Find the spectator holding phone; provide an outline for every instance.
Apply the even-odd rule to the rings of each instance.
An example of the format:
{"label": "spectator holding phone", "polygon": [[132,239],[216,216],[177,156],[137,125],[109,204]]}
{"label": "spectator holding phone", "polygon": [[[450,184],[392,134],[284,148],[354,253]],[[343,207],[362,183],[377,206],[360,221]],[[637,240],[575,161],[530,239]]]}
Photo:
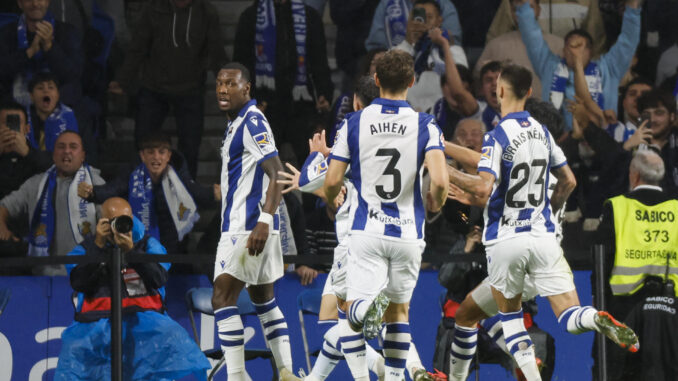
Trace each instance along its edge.
{"label": "spectator holding phone", "polygon": [[21,105],[13,101],[8,101],[0,105],[0,198],[19,188],[22,183],[30,177],[47,169],[52,164],[51,153],[38,150],[30,145],[27,139],[30,129],[25,108]]}

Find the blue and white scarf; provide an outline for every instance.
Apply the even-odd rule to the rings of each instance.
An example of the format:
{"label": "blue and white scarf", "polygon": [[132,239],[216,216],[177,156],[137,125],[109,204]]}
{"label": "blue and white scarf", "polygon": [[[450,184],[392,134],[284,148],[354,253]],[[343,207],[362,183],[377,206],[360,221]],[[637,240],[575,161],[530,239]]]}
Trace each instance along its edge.
{"label": "blue and white scarf", "polygon": [[292,229],[291,224],[291,220],[283,197],[281,199],[278,212],[280,217],[280,228],[279,230],[280,234],[281,246],[283,255],[297,255],[298,253]]}
{"label": "blue and white scarf", "polygon": [[385,27],[386,37],[389,49],[398,45],[405,40],[406,34],[406,29],[410,11],[410,4],[408,0],[388,0],[386,5],[385,18]]}
{"label": "blue and white scarf", "polygon": [[[550,98],[551,103],[558,109],[560,110],[565,99],[565,92],[569,78],[569,70],[564,59],[563,58],[554,72],[554,76],[552,80]],[[585,76],[589,91],[594,101],[604,110],[604,99],[602,85],[602,76],[599,67],[595,62],[591,61],[585,69]]]}
{"label": "blue and white scarf", "polygon": [[[434,44],[428,35],[424,34],[416,43],[414,49],[414,67],[417,79],[422,72],[433,69],[441,75],[444,74],[444,64],[440,65],[444,56],[444,52],[441,51],[440,46]],[[429,59],[435,48],[438,58],[429,65]],[[449,33],[444,28],[442,31],[442,35],[449,40]],[[435,61],[439,61],[437,65]],[[442,67],[442,73],[440,70]]]}
{"label": "blue and white scarf", "polygon": [[[195,202],[183,183],[176,173],[172,166],[168,166],[166,171],[161,180],[162,189],[178,235],[178,240],[182,241],[185,235],[191,231],[194,225],[200,219]],[[134,215],[141,220],[144,225],[146,233],[160,241],[160,236],[156,212],[153,208],[154,202],[152,181],[146,165],[142,163],[132,172],[129,179],[128,198]]]}
{"label": "blue and white scarf", "polygon": [[[25,65],[24,72],[18,75],[13,85],[13,96],[17,102],[24,106],[28,106],[32,102],[28,90],[28,84],[35,72],[49,71],[48,64],[41,49],[31,59],[28,65]],[[29,48],[28,33],[27,25],[25,15],[22,14],[17,23],[17,51],[24,51]],[[55,19],[51,13],[47,12],[44,17],[44,21],[49,22],[54,29]]]}
{"label": "blue and white scarf", "polygon": [[[29,222],[30,230],[28,256],[49,256],[49,250],[55,233],[55,214],[54,201],[60,202],[54,199],[57,183],[57,168],[53,166],[44,173],[38,188],[37,204]],[[83,182],[93,184],[89,167],[84,163],[76,173],[69,187],[67,202],[70,224],[75,242],[81,242],[88,235],[94,234],[96,230],[96,210],[94,204],[86,201],[78,196],[77,191],[78,185]]]}
{"label": "blue and white scarf", "polygon": [[[255,75],[257,88],[267,88],[275,91],[276,44],[277,36],[274,0],[259,0],[257,7],[257,17],[255,33]],[[297,56],[297,68],[293,90],[293,100],[314,101],[308,90],[307,56],[306,43],[307,31],[305,6],[302,0],[291,0],[291,6]]]}
{"label": "blue and white scarf", "polygon": [[[44,122],[44,137],[45,149],[48,151],[53,152],[55,142],[60,134],[67,130],[77,132],[79,132],[76,118],[71,108],[59,102],[54,110]],[[34,134],[35,129],[32,123],[30,107],[27,107],[28,124],[31,126],[30,130],[27,136],[29,142],[33,148],[39,150],[39,137]]]}

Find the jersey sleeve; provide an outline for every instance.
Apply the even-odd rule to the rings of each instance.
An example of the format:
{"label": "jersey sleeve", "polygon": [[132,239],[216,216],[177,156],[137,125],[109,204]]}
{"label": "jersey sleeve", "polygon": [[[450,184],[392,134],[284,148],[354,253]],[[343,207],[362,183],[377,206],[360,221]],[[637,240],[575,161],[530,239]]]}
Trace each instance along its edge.
{"label": "jersey sleeve", "polygon": [[348,121],[344,120],[337,133],[335,137],[335,141],[330,155],[329,160],[337,160],[345,162],[350,162],[350,150],[348,144]]}
{"label": "jersey sleeve", "polygon": [[254,156],[258,163],[260,163],[270,158],[278,155],[273,135],[268,122],[258,114],[254,113],[246,116],[247,120],[245,122],[244,120],[245,128],[243,139],[243,144],[246,150]]}
{"label": "jersey sleeve", "polygon": [[485,133],[484,140],[481,152],[481,158],[478,164],[478,171],[488,172],[494,175],[495,179],[499,179],[499,176],[501,164],[502,146],[496,141],[492,133]]}
{"label": "jersey sleeve", "polygon": [[309,193],[314,191],[322,187],[328,167],[328,160],[319,152],[313,152],[306,160],[300,171],[299,183],[299,187],[301,191]]}
{"label": "jersey sleeve", "polygon": [[555,169],[563,166],[567,164],[567,160],[564,153],[560,147],[556,143],[552,135],[549,133],[550,147],[551,145],[550,160],[551,168]]}
{"label": "jersey sleeve", "polygon": [[435,121],[435,118],[431,117],[426,126],[428,133],[428,141],[426,142],[425,151],[428,151],[432,149],[439,149],[444,151],[445,138],[440,128]]}

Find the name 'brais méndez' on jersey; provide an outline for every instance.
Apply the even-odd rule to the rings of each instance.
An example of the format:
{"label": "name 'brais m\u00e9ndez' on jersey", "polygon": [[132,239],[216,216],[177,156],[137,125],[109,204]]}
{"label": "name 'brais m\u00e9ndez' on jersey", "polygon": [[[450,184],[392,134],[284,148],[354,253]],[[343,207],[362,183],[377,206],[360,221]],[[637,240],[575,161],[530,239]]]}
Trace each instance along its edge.
{"label": "name 'brais m\u00e9ndez' on jersey", "polygon": [[356,189],[357,199],[350,211],[352,224],[351,231],[363,233],[387,238],[413,240],[422,239],[425,213],[422,195],[421,181],[425,153],[431,149],[444,149],[442,133],[431,115],[414,111],[407,102],[378,98],[368,107],[351,115],[340,128],[330,158],[350,163],[351,171],[351,181]]}
{"label": "name 'brais m\u00e9ndez' on jersey", "polygon": [[484,213],[485,222],[484,243],[491,243],[520,234],[540,235],[545,234],[555,234],[555,225],[547,191],[550,178],[550,170],[567,164],[565,156],[547,129],[530,116],[527,111],[508,114],[494,130],[485,135],[478,170],[488,172],[496,176],[492,192]]}

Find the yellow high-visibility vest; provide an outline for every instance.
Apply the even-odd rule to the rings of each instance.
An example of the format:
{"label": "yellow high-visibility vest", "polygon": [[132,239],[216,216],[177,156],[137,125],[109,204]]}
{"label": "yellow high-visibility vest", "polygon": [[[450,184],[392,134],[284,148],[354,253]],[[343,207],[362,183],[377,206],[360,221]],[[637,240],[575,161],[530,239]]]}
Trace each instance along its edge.
{"label": "yellow high-visibility vest", "polygon": [[631,295],[638,291],[643,286],[646,276],[653,275],[665,278],[668,259],[668,279],[673,280],[674,285],[678,285],[678,200],[671,200],[652,206],[645,205],[638,201],[622,195],[610,199],[613,209],[616,246],[615,259],[610,280],[611,289],[614,295]]}

